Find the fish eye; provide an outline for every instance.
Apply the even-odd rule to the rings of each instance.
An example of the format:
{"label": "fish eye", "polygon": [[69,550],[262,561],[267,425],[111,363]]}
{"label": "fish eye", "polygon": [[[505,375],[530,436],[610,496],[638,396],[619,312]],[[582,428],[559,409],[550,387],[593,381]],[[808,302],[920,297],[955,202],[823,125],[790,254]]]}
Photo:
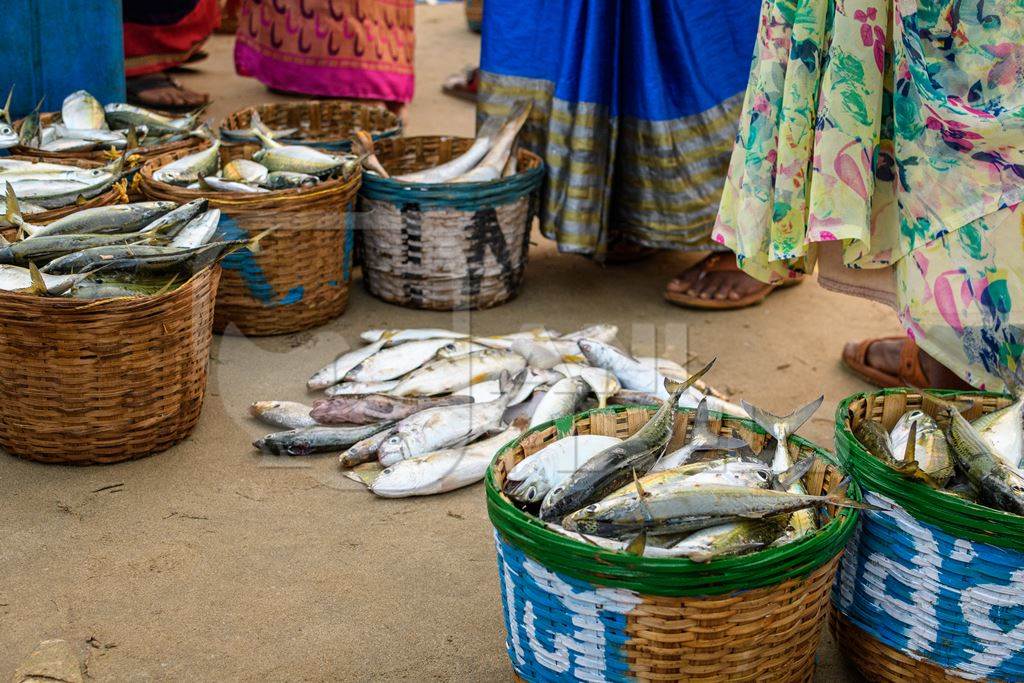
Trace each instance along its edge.
{"label": "fish eye", "polygon": [[598,509],[596,504],[592,504],[586,508],[586,511],[590,512],[594,512]]}
{"label": "fish eye", "polygon": [[392,472],[392,468],[388,467],[390,468],[386,468],[380,473],[383,474],[388,474]]}

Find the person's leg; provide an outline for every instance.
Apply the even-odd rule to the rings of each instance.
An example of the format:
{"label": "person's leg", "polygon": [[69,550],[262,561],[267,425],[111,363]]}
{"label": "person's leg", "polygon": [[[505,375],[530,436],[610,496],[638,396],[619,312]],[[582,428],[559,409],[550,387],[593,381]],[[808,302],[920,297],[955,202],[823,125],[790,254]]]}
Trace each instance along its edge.
{"label": "person's leg", "polygon": [[217,0],[169,0],[159,3],[152,3],[141,0],[123,0],[127,92],[130,102],[153,108],[171,110],[193,109],[207,102],[208,96],[185,89],[166,73],[169,68],[184,63],[197,52],[219,22],[219,10]]}

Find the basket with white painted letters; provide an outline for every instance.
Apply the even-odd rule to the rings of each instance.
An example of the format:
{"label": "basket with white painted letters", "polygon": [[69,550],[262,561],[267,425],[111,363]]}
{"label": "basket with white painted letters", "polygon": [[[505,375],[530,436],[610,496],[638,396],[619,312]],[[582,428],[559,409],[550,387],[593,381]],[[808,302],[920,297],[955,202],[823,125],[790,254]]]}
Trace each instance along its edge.
{"label": "basket with white painted letters", "polygon": [[[841,459],[864,490],[866,501],[888,509],[864,512],[838,569],[833,595],[832,628],[841,649],[869,681],[1024,680],[1024,551],[1020,548],[1024,518],[994,510],[904,479],[867,453],[852,434],[857,424],[870,416],[888,429],[909,409],[934,410],[914,389],[896,389],[852,396],[838,406],[836,421],[836,447]],[[970,420],[1010,404],[1008,397],[983,391],[945,395],[969,400],[974,406],[965,414]]]}

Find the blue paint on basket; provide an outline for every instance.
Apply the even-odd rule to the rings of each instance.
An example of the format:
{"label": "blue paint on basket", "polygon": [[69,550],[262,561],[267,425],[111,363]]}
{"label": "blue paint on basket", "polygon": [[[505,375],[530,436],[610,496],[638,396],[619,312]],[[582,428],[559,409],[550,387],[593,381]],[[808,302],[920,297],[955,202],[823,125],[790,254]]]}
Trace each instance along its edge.
{"label": "blue paint on basket", "polygon": [[893,508],[882,512],[871,511],[861,516],[861,525],[850,541],[840,567],[833,592],[833,603],[851,622],[890,647],[930,661],[961,677],[1024,680],[1024,553],[951,536],[938,528],[918,521],[889,499],[868,493],[868,502]]}
{"label": "blue paint on basket", "polygon": [[633,591],[598,587],[581,580],[552,572],[531,559],[496,533],[498,567],[507,636],[506,645],[511,662],[518,675],[530,682],[552,682],[574,680],[622,682],[632,680],[626,655],[628,613],[643,600]]}
{"label": "blue paint on basket", "polygon": [[345,208],[345,234],[343,264],[343,278],[344,282],[349,282],[353,257],[355,234],[355,203],[351,202]]}
{"label": "blue paint on basket", "polygon": [[[275,289],[268,280],[253,253],[247,249],[241,249],[230,254],[222,260],[223,269],[236,271],[245,283],[249,292],[256,300],[269,307],[284,306],[302,301],[305,289],[300,285],[291,289],[285,294],[279,297]],[[249,233],[242,229],[230,216],[222,212],[218,226],[217,239],[233,241],[250,239]]]}

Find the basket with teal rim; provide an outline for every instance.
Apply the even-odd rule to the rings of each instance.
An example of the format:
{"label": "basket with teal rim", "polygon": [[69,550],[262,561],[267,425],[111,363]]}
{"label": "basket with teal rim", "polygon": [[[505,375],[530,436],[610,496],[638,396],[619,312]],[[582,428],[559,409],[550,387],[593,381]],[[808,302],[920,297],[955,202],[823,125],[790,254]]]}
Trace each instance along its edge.
{"label": "basket with teal rim", "polygon": [[[914,389],[892,389],[850,396],[839,405],[836,415],[836,446],[839,459],[860,484],[866,501],[890,509],[865,512],[841,563],[833,593],[832,629],[840,646],[869,681],[1024,680],[1024,517],[996,510],[903,478],[867,452],[852,433],[861,420],[872,418],[889,430],[907,410],[920,409],[934,416],[943,428],[949,423]],[[1004,395],[985,392],[931,392],[947,399],[960,398],[974,403],[964,416],[971,420],[1009,405],[1013,400]]]}
{"label": "basket with teal rim", "polygon": [[[501,491],[508,472],[520,461],[560,438],[580,433],[624,437],[635,433],[653,414],[655,407],[615,406],[569,417],[534,428],[499,451],[486,474],[487,511],[494,526],[508,653],[516,675],[530,682],[574,680],[809,681],[813,679],[815,656],[828,610],[828,593],[844,546],[856,525],[857,511],[829,509],[818,532],[802,540],[750,554],[697,563],[683,558],[649,558],[603,550],[552,531],[536,518],[518,509]],[[842,480],[842,472],[834,456],[800,437],[790,439],[791,452],[800,457],[815,455],[820,459],[803,480],[808,492],[824,493]],[[752,421],[712,414],[711,428],[725,434],[735,430],[759,452],[770,439]],[[693,410],[680,409],[670,450],[687,441]],[[860,497],[854,483],[849,494]]]}
{"label": "basket with teal rim", "polygon": [[[516,296],[524,279],[531,225],[537,212],[544,165],[538,155],[519,149],[517,173],[489,182],[425,184],[401,182],[366,173],[360,191],[360,211],[357,221],[363,264],[363,281],[369,291],[380,299],[408,307],[435,310],[481,309],[499,305]],[[376,145],[378,159],[392,176],[434,167],[464,153],[473,143],[473,139],[430,136],[380,140]]]}
{"label": "basket with teal rim", "polygon": [[283,144],[310,146],[329,151],[349,151],[351,147],[351,138],[357,130],[366,130],[375,140],[402,135],[402,122],[398,116],[384,108],[339,100],[306,100],[308,101],[276,102],[246,107],[227,116],[220,125],[221,138],[225,144],[250,142],[259,143],[258,139],[250,134],[252,114],[256,111],[265,125],[274,130],[297,128],[301,130],[301,135],[283,136],[276,139]]}

